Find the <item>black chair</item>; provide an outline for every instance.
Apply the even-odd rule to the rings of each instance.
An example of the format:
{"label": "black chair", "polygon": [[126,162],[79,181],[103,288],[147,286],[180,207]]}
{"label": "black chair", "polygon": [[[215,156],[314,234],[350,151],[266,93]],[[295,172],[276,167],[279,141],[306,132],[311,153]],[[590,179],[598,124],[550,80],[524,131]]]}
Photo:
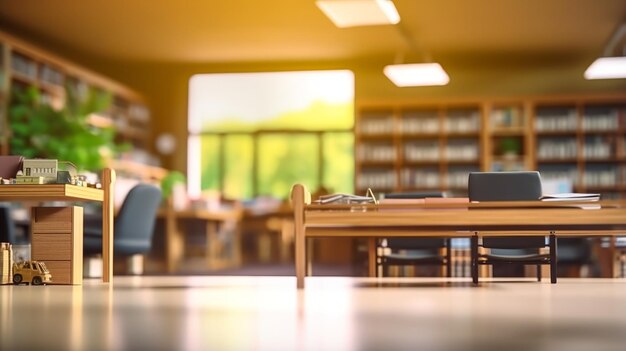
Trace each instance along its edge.
{"label": "black chair", "polygon": [[[557,279],[556,244],[556,238],[554,234],[549,235],[549,242],[547,246],[545,236],[517,236],[483,237],[481,244],[477,234],[472,237],[471,249],[472,271],[472,277],[474,284],[478,283],[478,271],[479,265],[497,265],[504,264],[537,265],[537,278],[541,282],[541,265],[550,264],[551,283],[556,283]],[[539,172],[473,172],[469,174],[468,192],[470,202],[503,201],[526,201],[539,200],[542,194],[541,178]],[[479,253],[479,246],[491,250],[486,254]],[[539,251],[549,246],[549,254],[544,254]]]}
{"label": "black chair", "polygon": [[[592,247],[592,241],[590,238],[572,237],[567,237],[563,238],[559,238],[557,252],[558,276],[574,276],[579,277],[581,268],[585,266],[589,268],[589,276],[600,276],[600,271],[599,262],[594,258]],[[572,275],[573,269],[577,269],[579,271]]]}
{"label": "black chair", "polygon": [[[377,265],[381,268],[382,276],[387,275],[389,266],[418,266],[422,265],[439,266],[445,266],[447,277],[451,277],[451,272],[452,268],[451,261],[450,239],[430,237],[408,238],[396,238],[379,239],[377,250]],[[394,193],[384,194],[383,197],[387,199],[419,199],[429,197],[443,197],[445,193],[439,192],[409,192],[405,193]]]}
{"label": "black chair", "polygon": [[16,238],[16,231],[14,222],[11,216],[11,210],[9,206],[0,205],[0,242],[6,242],[11,244],[15,244],[17,239]]}
{"label": "black chair", "polygon": [[[124,256],[144,255],[150,251],[152,245],[152,241],[157,210],[161,202],[161,191],[157,186],[146,184],[138,184],[131,189],[124,200],[114,222],[114,254]],[[102,252],[102,224],[101,219],[85,225],[83,246],[85,255],[98,254]]]}

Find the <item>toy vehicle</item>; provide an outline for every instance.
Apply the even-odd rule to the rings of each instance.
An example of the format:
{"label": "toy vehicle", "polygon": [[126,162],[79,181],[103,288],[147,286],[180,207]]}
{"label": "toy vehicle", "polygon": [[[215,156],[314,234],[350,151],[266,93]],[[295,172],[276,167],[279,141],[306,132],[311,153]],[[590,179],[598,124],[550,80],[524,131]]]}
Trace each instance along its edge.
{"label": "toy vehicle", "polygon": [[52,281],[52,277],[44,262],[36,261],[24,261],[20,262],[13,263],[13,283],[16,284],[26,283],[27,284],[31,283],[34,285],[41,285],[45,283],[49,283]]}

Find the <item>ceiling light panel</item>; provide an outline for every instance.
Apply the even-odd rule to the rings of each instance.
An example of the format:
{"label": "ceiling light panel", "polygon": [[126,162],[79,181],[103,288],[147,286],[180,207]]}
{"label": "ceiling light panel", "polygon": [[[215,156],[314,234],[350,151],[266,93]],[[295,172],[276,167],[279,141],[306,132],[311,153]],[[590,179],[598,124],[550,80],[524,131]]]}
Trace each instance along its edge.
{"label": "ceiling light panel", "polygon": [[400,22],[400,17],[392,1],[390,0],[319,0],[315,3],[324,13],[337,27],[342,28],[361,26],[381,25],[396,24]]}
{"label": "ceiling light panel", "polygon": [[584,77],[589,80],[596,79],[611,79],[626,78],[626,56],[622,57],[602,57],[595,60],[587,69],[584,74]]}
{"label": "ceiling light panel", "polygon": [[417,86],[447,85],[450,79],[448,75],[439,63],[423,63],[421,64],[407,64],[389,65],[384,68],[384,73],[395,85],[400,87]]}

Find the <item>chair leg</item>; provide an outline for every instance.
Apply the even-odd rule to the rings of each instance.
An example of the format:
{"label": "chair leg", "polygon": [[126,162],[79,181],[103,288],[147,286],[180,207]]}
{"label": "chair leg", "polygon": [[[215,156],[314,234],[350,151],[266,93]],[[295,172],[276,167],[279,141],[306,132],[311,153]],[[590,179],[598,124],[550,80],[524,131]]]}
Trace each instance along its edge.
{"label": "chair leg", "polygon": [[142,275],[144,270],[144,256],[140,254],[134,254],[136,255],[129,256],[127,260],[127,270],[129,274],[134,275]]}
{"label": "chair leg", "polygon": [[471,270],[472,280],[474,284],[478,284],[478,236],[476,232],[472,237],[471,240]]}
{"label": "chair leg", "polygon": [[537,279],[540,283],[542,279],[541,265],[537,264],[539,265],[536,265],[537,273]]}
{"label": "chair leg", "polygon": [[557,246],[556,237],[554,233],[553,233],[549,236],[550,262],[550,268],[551,282],[552,284],[556,284],[557,280],[557,259],[556,254]]}
{"label": "chair leg", "polygon": [[451,240],[449,237],[446,241],[446,275],[449,279],[452,275],[452,267]]}

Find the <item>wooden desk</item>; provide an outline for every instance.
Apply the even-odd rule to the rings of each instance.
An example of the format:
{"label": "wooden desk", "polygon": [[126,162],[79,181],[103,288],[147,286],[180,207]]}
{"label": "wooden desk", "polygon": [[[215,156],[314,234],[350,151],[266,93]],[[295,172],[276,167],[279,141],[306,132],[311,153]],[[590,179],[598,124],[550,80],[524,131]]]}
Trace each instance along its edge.
{"label": "wooden desk", "polygon": [[[293,225],[293,210],[288,202],[283,202],[278,206],[266,211],[261,211],[253,209],[244,209],[241,223],[242,227],[242,232],[246,234],[254,232],[258,245],[255,259],[257,259],[262,262],[268,262],[277,256],[281,262],[289,261],[293,252],[291,246],[294,240]],[[271,255],[277,247],[278,255]],[[278,243],[276,248],[272,243]]]}
{"label": "wooden desk", "polygon": [[[215,210],[175,210],[170,203],[165,209],[160,209],[157,216],[165,220],[166,270],[171,273],[176,271],[185,252],[185,235],[183,229],[183,222],[191,220],[200,220],[206,222],[206,237],[207,245],[206,254],[209,267],[214,268],[223,268],[225,264],[219,258],[219,254],[221,249],[218,244],[219,241],[217,237],[219,225],[227,221],[240,221],[243,212],[241,207],[237,206],[232,208]],[[237,228],[235,240],[235,257],[233,257],[233,264],[237,264],[241,261],[240,236]]]}
{"label": "wooden desk", "polygon": [[[295,237],[295,260],[297,283],[297,288],[303,288],[306,268],[306,239],[316,237],[334,237],[341,236],[370,238],[369,262],[371,275],[375,267],[373,246],[376,237],[404,236],[409,237],[422,236],[465,237],[477,236],[532,235],[544,236],[550,234],[561,236],[578,236],[623,234],[626,229],[626,201],[615,200],[590,203],[580,202],[552,202],[530,201],[457,204],[371,205],[319,205],[311,204],[310,194],[303,185],[295,184],[291,195],[294,211]],[[584,204],[602,207],[585,210],[575,206]]]}
{"label": "wooden desk", "polygon": [[53,201],[65,201],[69,202],[82,201],[94,201],[103,203],[102,210],[103,222],[102,220],[103,243],[102,247],[103,267],[103,282],[111,282],[113,271],[113,194],[112,190],[115,182],[115,171],[111,169],[104,169],[102,177],[102,189],[98,189],[65,184],[21,185],[22,184],[0,185],[0,201],[30,201],[34,202]]}

